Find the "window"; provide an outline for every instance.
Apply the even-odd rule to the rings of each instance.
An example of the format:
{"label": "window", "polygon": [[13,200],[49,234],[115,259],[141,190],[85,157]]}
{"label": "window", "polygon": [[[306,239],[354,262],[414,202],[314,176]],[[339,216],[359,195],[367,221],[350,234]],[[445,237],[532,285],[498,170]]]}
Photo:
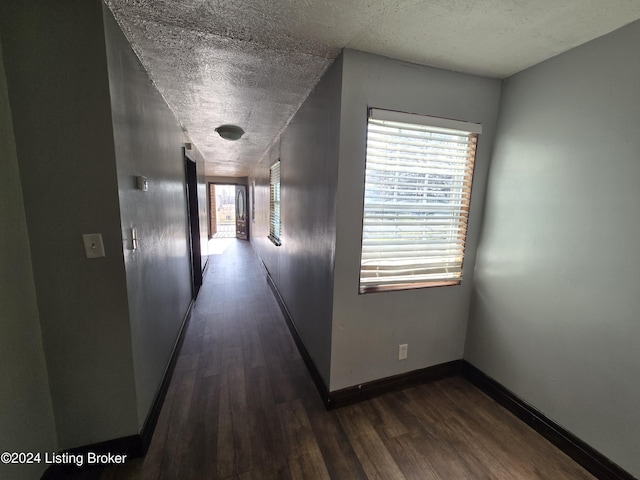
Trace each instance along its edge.
{"label": "window", "polygon": [[461,280],[477,136],[481,131],[481,125],[451,120],[370,108],[368,122],[360,281],[360,293],[449,285],[458,285]]}
{"label": "window", "polygon": [[269,230],[270,232],[268,238],[277,246],[281,245],[280,237],[281,229],[280,206],[280,162],[279,160],[270,167],[269,185],[270,183],[270,217]]}

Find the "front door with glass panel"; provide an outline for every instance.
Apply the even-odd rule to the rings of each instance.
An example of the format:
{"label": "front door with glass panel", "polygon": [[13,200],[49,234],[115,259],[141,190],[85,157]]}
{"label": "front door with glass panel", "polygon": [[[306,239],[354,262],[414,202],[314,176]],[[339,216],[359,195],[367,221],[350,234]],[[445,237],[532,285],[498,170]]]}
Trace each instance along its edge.
{"label": "front door with glass panel", "polygon": [[247,205],[246,196],[246,186],[242,185],[236,185],[235,190],[235,200],[236,234],[236,238],[246,240],[248,239]]}

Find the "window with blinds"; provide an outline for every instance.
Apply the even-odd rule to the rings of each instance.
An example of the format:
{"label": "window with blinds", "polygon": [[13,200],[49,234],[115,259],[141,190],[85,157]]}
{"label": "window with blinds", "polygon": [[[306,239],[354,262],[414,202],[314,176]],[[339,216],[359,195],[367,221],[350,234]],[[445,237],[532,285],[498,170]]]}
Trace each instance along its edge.
{"label": "window with blinds", "polygon": [[281,245],[280,237],[281,229],[280,204],[280,162],[279,160],[270,167],[269,183],[270,185],[270,209],[269,232],[268,238],[277,246]]}
{"label": "window with blinds", "polygon": [[469,207],[477,139],[482,125],[458,121],[370,108],[368,122],[360,281],[360,293],[450,285],[461,283]]}

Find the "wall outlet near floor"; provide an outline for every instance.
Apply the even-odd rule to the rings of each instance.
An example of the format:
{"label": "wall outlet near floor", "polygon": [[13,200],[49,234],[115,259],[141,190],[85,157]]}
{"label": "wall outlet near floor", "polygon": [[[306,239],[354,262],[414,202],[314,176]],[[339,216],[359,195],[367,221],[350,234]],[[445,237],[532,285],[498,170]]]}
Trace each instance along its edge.
{"label": "wall outlet near floor", "polygon": [[398,360],[402,360],[407,359],[408,351],[408,344],[400,344],[398,347]]}

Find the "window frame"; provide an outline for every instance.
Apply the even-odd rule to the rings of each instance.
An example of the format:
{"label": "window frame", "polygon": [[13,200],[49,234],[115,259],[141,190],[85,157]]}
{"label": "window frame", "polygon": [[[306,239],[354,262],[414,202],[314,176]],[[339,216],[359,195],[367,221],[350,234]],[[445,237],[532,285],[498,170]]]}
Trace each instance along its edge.
{"label": "window frame", "polygon": [[281,215],[281,162],[279,158],[269,167],[269,233],[268,238],[275,246],[282,246],[281,237],[282,220]]}
{"label": "window frame", "polygon": [[[359,278],[358,282],[359,294],[365,294],[391,291],[461,285],[462,279],[471,195],[475,169],[478,135],[482,133],[482,126],[476,123],[381,109],[369,107],[367,113],[365,163],[362,214],[362,221]],[[399,219],[388,213],[379,216],[390,217],[392,221],[382,220],[374,221],[368,220],[375,208],[384,209],[384,198],[376,207],[367,201],[373,194],[379,193],[375,186],[368,190],[368,185],[375,184],[375,178],[368,183],[370,172],[378,172],[377,167],[368,168],[370,157],[380,157],[376,153],[370,154],[376,141],[372,140],[371,127],[372,123],[387,124],[388,128],[397,128],[398,136],[387,135],[391,138],[406,138],[407,132],[401,133],[400,124],[405,124],[417,130],[432,131],[446,135],[466,136],[469,140],[466,151],[464,167],[465,174],[455,176],[463,178],[445,184],[450,190],[444,190],[453,198],[452,190],[456,187],[460,204],[455,211],[448,207],[447,212],[451,211],[458,216],[455,220],[450,220],[456,227],[442,227],[450,233],[438,235],[457,239],[447,244],[459,246],[460,253],[435,255],[430,251],[429,256],[407,255],[406,259],[389,259],[384,247],[393,247],[392,243],[385,244],[376,251],[370,240],[381,236],[375,228],[382,230],[388,225]],[[431,228],[427,217],[438,210],[425,205],[420,209],[416,208],[419,214],[407,217],[410,222],[422,229],[423,243],[420,247],[433,246],[435,236],[432,232],[426,233]],[[406,278],[398,280],[403,274],[397,274],[396,279],[388,282],[380,280],[390,270],[428,270],[428,268],[435,270],[442,269],[434,275],[444,275],[443,279],[418,279],[418,275],[406,274]],[[426,204],[428,195],[434,195],[434,187],[429,187],[431,174],[423,173],[425,189],[420,191],[414,186],[413,190],[420,193],[415,195],[414,200],[420,196]],[[420,163],[422,169],[427,170],[442,166],[442,160],[429,160],[426,154],[419,154],[415,160]],[[402,174],[402,168],[398,170],[397,160],[395,170],[384,170],[385,174],[391,171],[397,176],[418,175],[412,172]],[[446,148],[439,145],[443,140],[425,139],[430,148]],[[384,190],[398,196],[401,188],[396,186]],[[385,167],[393,164],[392,154],[384,157]],[[389,211],[394,212],[393,202],[389,202]],[[456,261],[443,260],[456,256]],[[367,230],[372,228],[370,235],[366,238]],[[394,156],[398,156],[398,150],[394,150]],[[446,160],[447,164],[452,164],[453,160]],[[401,232],[403,227],[394,227]],[[404,180],[398,180],[404,187]],[[454,273],[449,273],[449,268],[453,269]],[[420,218],[424,218],[425,222],[420,222]],[[451,199],[449,203],[457,203]]]}

